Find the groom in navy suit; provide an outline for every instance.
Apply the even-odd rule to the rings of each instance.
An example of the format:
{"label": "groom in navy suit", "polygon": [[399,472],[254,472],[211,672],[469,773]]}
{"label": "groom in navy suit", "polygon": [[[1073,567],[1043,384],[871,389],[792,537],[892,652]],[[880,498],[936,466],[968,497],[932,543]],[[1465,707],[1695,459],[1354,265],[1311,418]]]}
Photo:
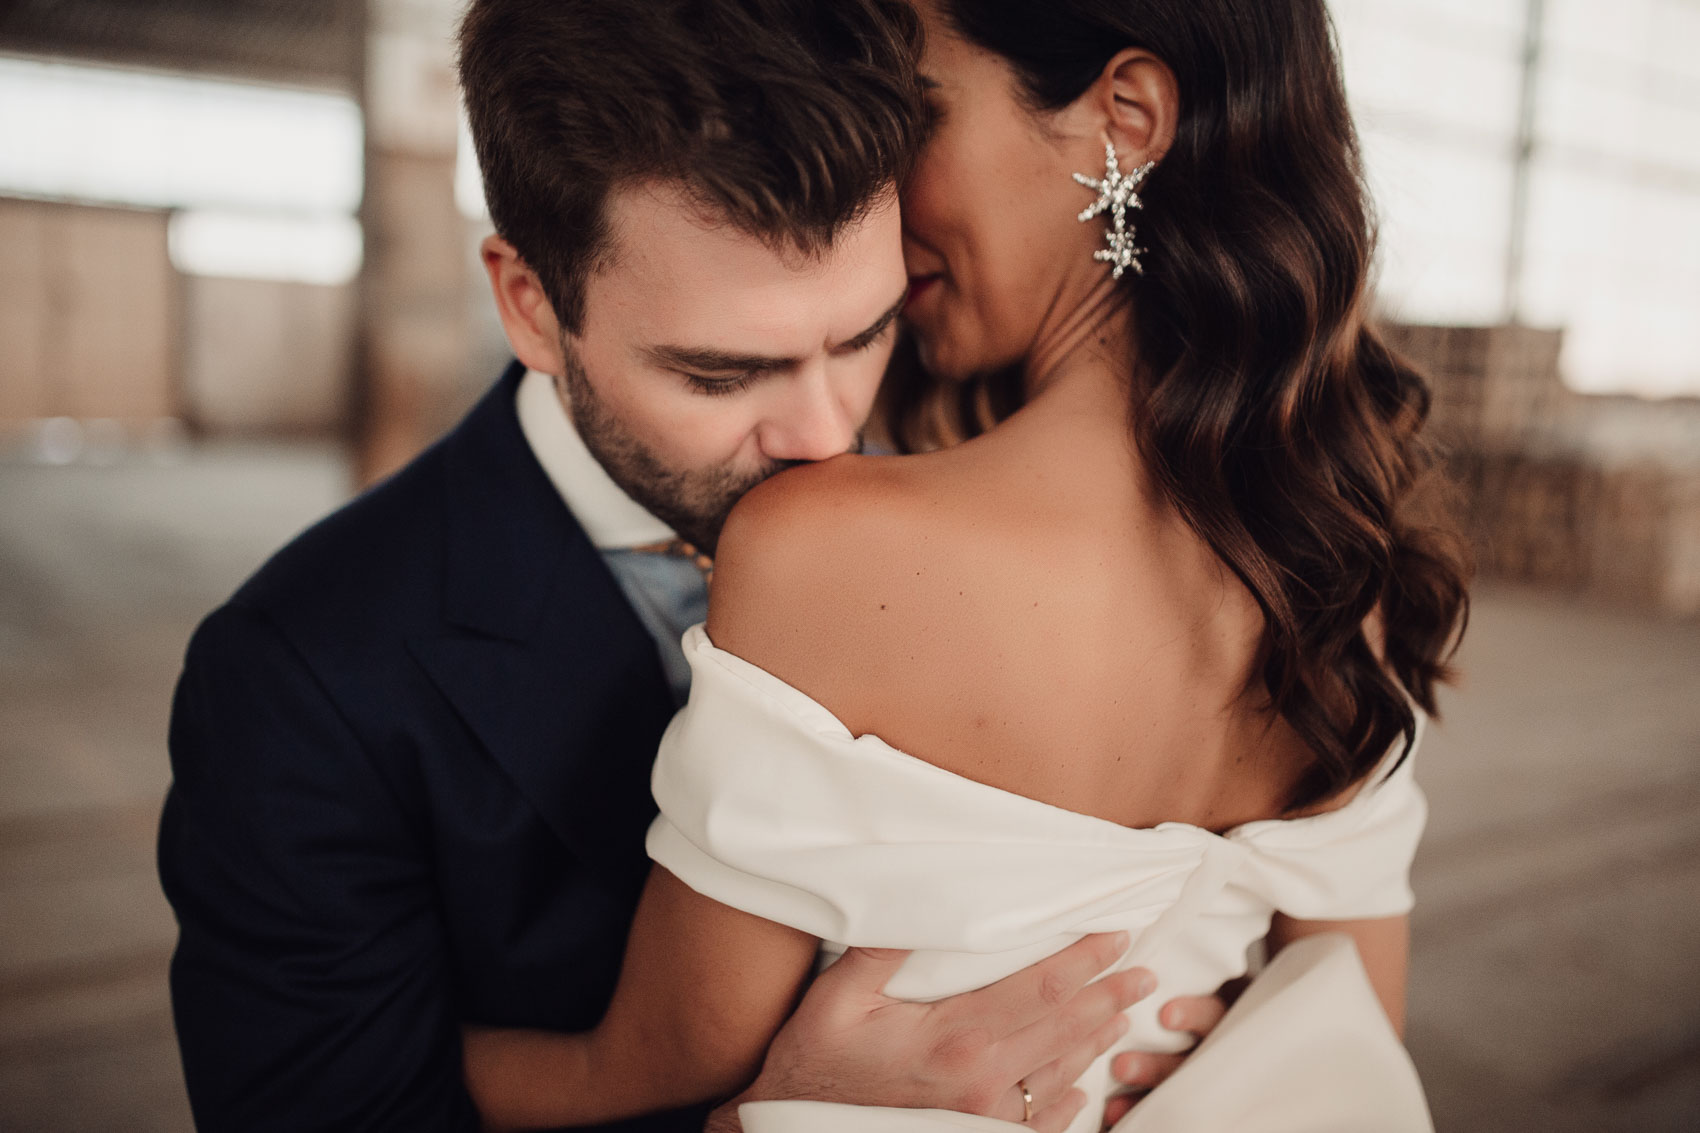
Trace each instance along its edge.
{"label": "groom in navy suit", "polygon": [[[780,468],[854,449],[874,398],[906,287],[892,193],[917,142],[914,18],[899,1],[476,0],[462,30],[462,78],[496,228],[483,257],[517,361],[455,430],[400,473],[297,538],[203,623],[192,639],[174,704],[170,742],[175,779],[162,818],[159,871],[181,925],[171,992],[196,1124],[205,1130],[477,1130],[481,1122],[461,1069],[461,1029],[469,1024],[585,1031],[605,1011],[644,874],[650,766],[663,729],[688,688],[678,636],[706,613],[705,555],[740,494]],[[1017,1019],[1068,1067],[1087,1055],[1081,1035],[1138,996],[1137,975],[1080,989],[1116,957],[1109,943],[1091,939],[999,987],[939,1004],[868,1013],[896,959],[854,953],[812,989],[749,1095],[972,1109],[1015,1105],[1033,1068],[1008,1063],[989,1018]],[[702,1129],[703,1112],[631,1120],[621,1130]],[[1038,1128],[1056,1111],[1057,1096],[1034,1098]]]}

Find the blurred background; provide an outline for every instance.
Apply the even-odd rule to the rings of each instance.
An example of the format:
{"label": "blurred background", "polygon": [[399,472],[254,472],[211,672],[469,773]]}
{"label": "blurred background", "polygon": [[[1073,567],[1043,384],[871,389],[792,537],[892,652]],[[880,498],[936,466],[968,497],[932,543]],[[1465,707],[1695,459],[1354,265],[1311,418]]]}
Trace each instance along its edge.
{"label": "blurred background", "polygon": [[[175,928],[152,871],[152,836],[166,782],[165,730],[171,687],[192,625],[292,533],[409,457],[459,416],[507,360],[474,251],[487,226],[459,114],[450,46],[455,0],[0,0],[0,1130],[188,1130],[164,977]],[[1443,1132],[1700,1129],[1700,446],[1700,0],[1335,0],[1333,5],[1381,221],[1380,305],[1391,331],[1436,377],[1435,431],[1446,444],[1484,571],[1457,688],[1419,766],[1434,812],[1418,865],[1410,1041]]]}

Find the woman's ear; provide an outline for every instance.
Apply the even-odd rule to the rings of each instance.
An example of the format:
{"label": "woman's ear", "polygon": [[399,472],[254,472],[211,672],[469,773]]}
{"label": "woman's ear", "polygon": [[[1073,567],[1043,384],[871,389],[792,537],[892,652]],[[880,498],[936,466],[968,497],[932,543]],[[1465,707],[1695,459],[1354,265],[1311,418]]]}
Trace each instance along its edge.
{"label": "woman's ear", "polygon": [[1085,96],[1105,118],[1108,136],[1122,156],[1123,168],[1134,168],[1148,161],[1160,162],[1174,142],[1179,110],[1178,82],[1169,66],[1147,50],[1128,47],[1113,57]]}
{"label": "woman's ear", "polygon": [[560,324],[539,278],[509,242],[497,236],[488,236],[481,244],[481,257],[489,279],[500,320],[515,356],[527,367],[558,378],[565,373]]}

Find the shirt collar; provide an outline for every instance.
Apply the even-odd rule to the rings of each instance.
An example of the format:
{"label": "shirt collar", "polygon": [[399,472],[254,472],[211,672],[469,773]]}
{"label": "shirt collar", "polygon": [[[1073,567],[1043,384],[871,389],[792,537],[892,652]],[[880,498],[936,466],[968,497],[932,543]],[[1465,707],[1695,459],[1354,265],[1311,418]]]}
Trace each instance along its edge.
{"label": "shirt collar", "polygon": [[528,369],[516,393],[516,406],[521,429],[535,457],[594,545],[601,550],[624,549],[675,540],[675,532],[625,493],[592,454],[575,429],[552,376]]}

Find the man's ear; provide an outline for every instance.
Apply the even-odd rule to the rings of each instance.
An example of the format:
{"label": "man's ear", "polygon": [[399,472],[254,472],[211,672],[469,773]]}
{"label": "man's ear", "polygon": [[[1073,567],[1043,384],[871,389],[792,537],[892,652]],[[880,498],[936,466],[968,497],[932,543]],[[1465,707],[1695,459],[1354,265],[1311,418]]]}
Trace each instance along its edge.
{"label": "man's ear", "polygon": [[565,374],[561,325],[538,277],[509,242],[493,234],[481,242],[481,258],[489,278],[499,317],[514,354],[527,367],[558,378]]}
{"label": "man's ear", "polygon": [[1128,47],[1112,58],[1084,97],[1102,117],[1109,138],[1121,156],[1122,169],[1128,170],[1152,161],[1160,162],[1174,142],[1179,110],[1178,82],[1169,66],[1147,50]]}

